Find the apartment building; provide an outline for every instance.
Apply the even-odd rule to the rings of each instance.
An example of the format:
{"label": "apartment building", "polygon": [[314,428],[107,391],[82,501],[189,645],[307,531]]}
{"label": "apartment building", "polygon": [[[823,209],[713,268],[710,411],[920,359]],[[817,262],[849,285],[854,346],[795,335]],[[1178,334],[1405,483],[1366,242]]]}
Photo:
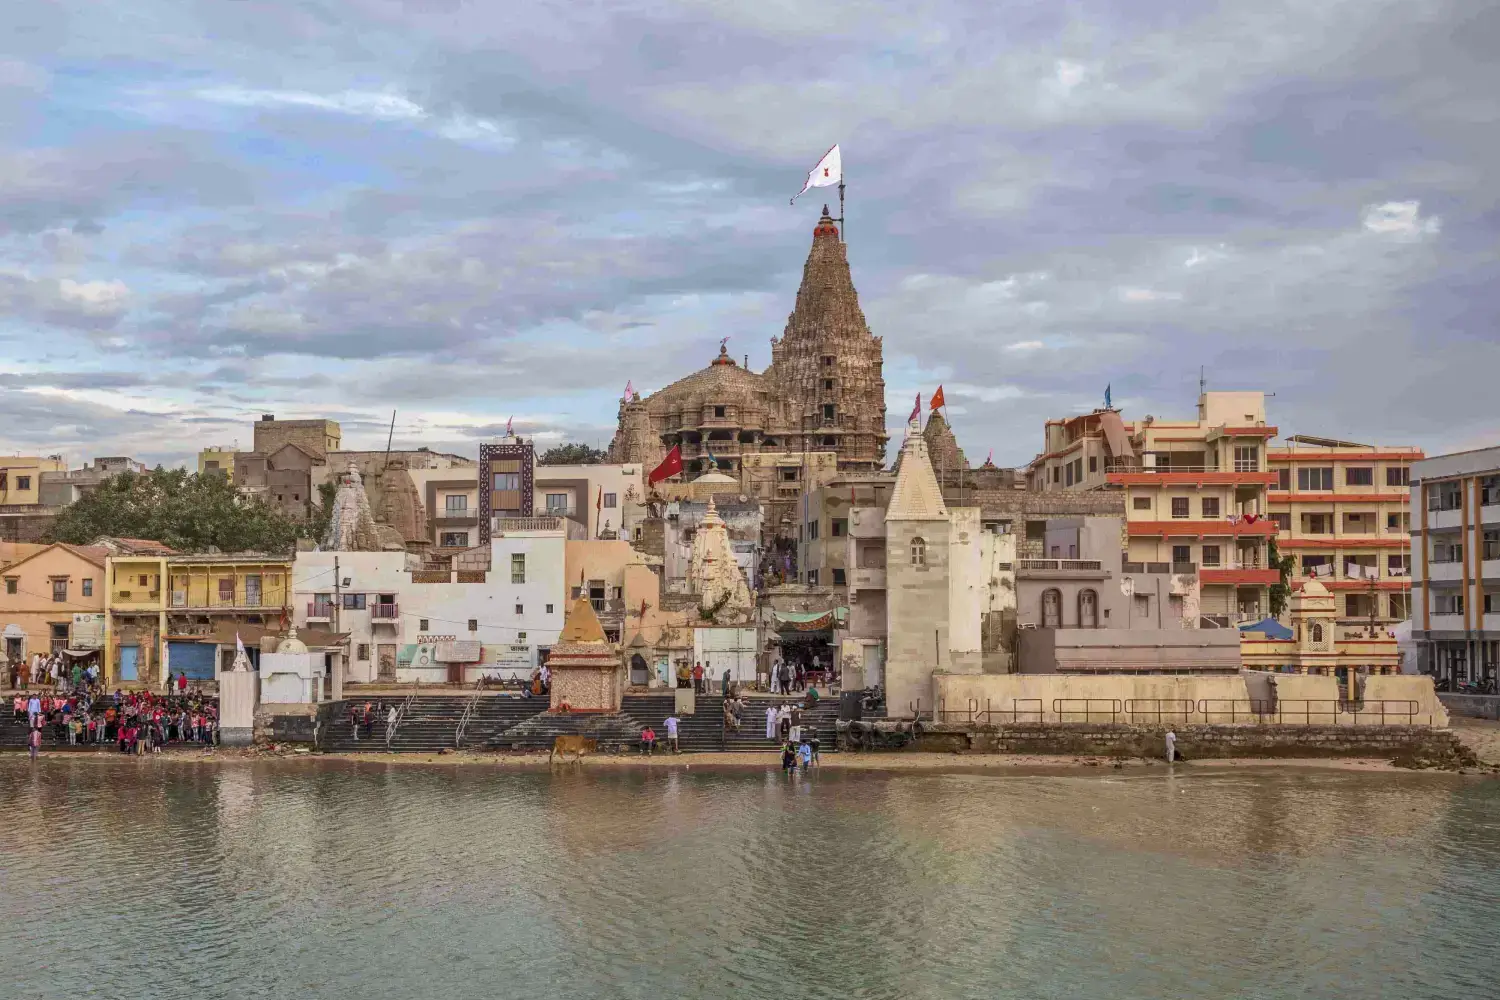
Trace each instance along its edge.
{"label": "apartment building", "polygon": [[1313,577],[1335,596],[1339,625],[1354,628],[1371,622],[1386,624],[1409,619],[1411,608],[1410,478],[1412,465],[1425,457],[1417,448],[1376,446],[1310,436],[1290,436],[1284,445],[1268,451],[1268,465],[1276,478],[1269,495],[1269,512],[1278,529],[1277,542],[1282,554],[1294,557],[1294,589]]}
{"label": "apartment building", "polygon": [[1200,624],[1220,627],[1265,616],[1269,610],[1269,588],[1280,576],[1269,564],[1267,542],[1277,531],[1268,517],[1268,491],[1276,476],[1266,465],[1266,444],[1278,431],[1266,421],[1262,391],[1213,391],[1200,394],[1195,420],[1168,420],[1149,416],[1127,423],[1111,408],[1046,424],[1045,449],[1027,468],[1028,486],[1039,491],[1076,491],[1115,488],[1125,490],[1125,564],[1136,572],[1196,576]]}
{"label": "apartment building", "polygon": [[1417,645],[1419,670],[1451,685],[1465,682],[1494,685],[1500,668],[1500,446],[1428,458],[1411,465],[1409,502],[1414,521],[1411,532],[1413,616],[1413,638]]}
{"label": "apartment building", "polygon": [[0,456],[0,506],[21,505],[35,505],[41,503],[41,486],[43,473],[62,473],[67,471],[66,462],[58,455],[44,457],[32,456]]}

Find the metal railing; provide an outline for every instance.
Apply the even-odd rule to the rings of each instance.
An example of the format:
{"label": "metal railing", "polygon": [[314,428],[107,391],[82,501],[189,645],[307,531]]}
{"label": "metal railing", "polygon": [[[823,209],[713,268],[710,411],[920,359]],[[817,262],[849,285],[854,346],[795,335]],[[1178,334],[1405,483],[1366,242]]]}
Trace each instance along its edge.
{"label": "metal railing", "polygon": [[407,695],[398,709],[395,717],[388,726],[385,732],[385,741],[387,749],[391,747],[394,737],[401,722],[405,720],[411,709],[417,696],[421,681],[420,677],[413,681],[411,692]]}
{"label": "metal railing", "polygon": [[398,603],[376,603],[368,605],[371,619],[390,620],[397,619],[399,615]]}
{"label": "metal railing", "polygon": [[1180,721],[1185,723],[1195,710],[1195,703],[1189,699],[1125,699],[1123,710],[1127,722],[1134,723],[1138,721],[1138,717],[1145,717],[1159,725],[1164,721]]}
{"label": "metal railing", "polygon": [[[1432,725],[1430,716],[1424,724],[1419,722],[1420,705],[1416,700],[1396,699],[1347,701],[1338,699],[1137,699],[1059,698],[1052,700],[1051,713],[1060,723],[1108,721],[1112,724],[1223,724],[1226,715],[1230,724],[1329,725]],[[979,699],[968,698],[962,708],[949,708],[946,701],[924,716],[920,699],[909,704],[913,718],[937,722],[994,725],[1002,723],[1046,722],[1042,699],[1011,699],[1011,708],[997,708],[986,698],[981,709]]]}
{"label": "metal railing", "polygon": [[1075,715],[1083,715],[1082,722],[1092,722],[1095,716],[1110,715],[1110,722],[1116,722],[1123,709],[1123,702],[1118,699],[1105,699],[1075,698],[1071,699],[1057,698],[1052,701],[1052,712],[1062,722],[1070,721],[1066,716]]}
{"label": "metal railing", "polygon": [[1004,721],[1013,724],[1023,721],[1041,723],[1044,719],[1042,699],[1011,699],[1011,709],[995,708],[990,699],[985,699],[984,708],[980,711],[978,699],[969,698],[963,710],[949,710],[945,701],[935,715],[935,722],[964,722],[994,725]]}
{"label": "metal railing", "polygon": [[1034,558],[1019,560],[1017,568],[1023,570],[1073,570],[1094,571],[1103,570],[1102,561],[1098,560],[1067,558]]}
{"label": "metal railing", "polygon": [[461,749],[468,725],[474,714],[487,682],[487,678],[481,676],[476,682],[470,695],[467,700],[455,731],[454,743],[455,749]]}

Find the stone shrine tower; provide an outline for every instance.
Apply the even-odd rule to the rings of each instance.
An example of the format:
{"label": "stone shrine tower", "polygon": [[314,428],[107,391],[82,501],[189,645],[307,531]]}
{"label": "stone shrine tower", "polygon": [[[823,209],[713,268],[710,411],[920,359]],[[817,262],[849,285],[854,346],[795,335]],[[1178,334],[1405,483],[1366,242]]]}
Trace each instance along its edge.
{"label": "stone shrine tower", "polygon": [[752,599],[745,577],[736,560],[725,523],[718,513],[715,501],[710,494],[706,513],[697,530],[692,544],[690,574],[691,587],[699,594],[699,608],[718,622],[738,622],[748,619],[752,606]]}
{"label": "stone shrine tower", "polygon": [[885,517],[887,578],[886,605],[887,656],[885,669],[887,712],[893,716],[907,716],[918,706],[923,713],[932,709],[932,673],[948,666],[950,599],[950,516],[930,460],[925,439],[913,423],[899,457],[899,469]]}
{"label": "stone shrine tower", "polygon": [[607,641],[598,618],[588,598],[582,595],[574,600],[557,643],[553,646],[547,662],[551,675],[550,711],[616,713],[620,711],[625,685],[625,674],[617,648]]}

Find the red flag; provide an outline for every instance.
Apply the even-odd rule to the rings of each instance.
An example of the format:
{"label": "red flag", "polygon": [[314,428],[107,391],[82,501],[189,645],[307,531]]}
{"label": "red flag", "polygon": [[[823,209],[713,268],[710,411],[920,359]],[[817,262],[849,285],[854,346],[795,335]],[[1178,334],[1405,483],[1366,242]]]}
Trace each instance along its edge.
{"label": "red flag", "polygon": [[602,511],[602,486],[600,486],[598,490],[598,495],[596,501],[596,513]]}
{"label": "red flag", "polygon": [[513,417],[508,417],[507,421],[506,432],[507,437],[513,435],[512,423],[513,423]]}
{"label": "red flag", "polygon": [[674,445],[662,461],[648,476],[648,486],[653,485],[672,476],[680,474],[683,470],[683,462],[679,446]]}
{"label": "red flag", "polygon": [[914,409],[907,422],[910,423],[918,420],[920,416],[921,408],[920,393],[917,393]]}
{"label": "red flag", "polygon": [[932,397],[929,406],[929,411],[935,411],[943,407],[945,403],[943,387],[940,385]]}

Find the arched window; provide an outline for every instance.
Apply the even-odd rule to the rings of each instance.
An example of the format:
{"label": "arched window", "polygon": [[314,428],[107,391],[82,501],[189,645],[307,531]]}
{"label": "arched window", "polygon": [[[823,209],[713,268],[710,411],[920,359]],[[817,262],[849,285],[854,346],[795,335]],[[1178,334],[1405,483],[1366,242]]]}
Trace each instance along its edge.
{"label": "arched window", "polygon": [[1061,592],[1055,588],[1050,588],[1042,592],[1042,628],[1061,628]]}
{"label": "arched window", "polygon": [[911,565],[919,567],[925,567],[925,540],[919,536],[913,538],[910,548]]}
{"label": "arched window", "polygon": [[1096,591],[1089,589],[1079,591],[1078,600],[1078,620],[1080,628],[1098,628],[1098,599]]}
{"label": "arched window", "polygon": [[1313,644],[1321,644],[1323,641],[1323,626],[1319,623],[1312,623],[1310,626],[1310,639]]}

